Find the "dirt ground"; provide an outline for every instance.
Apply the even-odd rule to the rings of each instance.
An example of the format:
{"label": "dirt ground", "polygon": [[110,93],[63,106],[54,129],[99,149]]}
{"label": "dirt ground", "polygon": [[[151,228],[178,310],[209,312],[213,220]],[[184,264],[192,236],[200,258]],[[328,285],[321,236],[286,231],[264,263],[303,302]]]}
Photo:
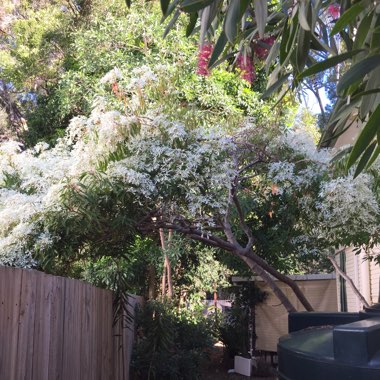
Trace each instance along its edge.
{"label": "dirt ground", "polygon": [[[224,357],[223,344],[217,343],[209,353],[209,360],[203,371],[203,376],[201,377],[205,380],[246,380],[250,379],[259,380],[276,380],[277,378],[275,375],[275,370],[265,363],[262,365],[260,365],[261,369],[261,373],[256,375],[254,374],[249,378],[246,376],[241,375],[227,372],[234,367],[233,360],[225,360]],[[264,378],[263,375],[268,375]]]}

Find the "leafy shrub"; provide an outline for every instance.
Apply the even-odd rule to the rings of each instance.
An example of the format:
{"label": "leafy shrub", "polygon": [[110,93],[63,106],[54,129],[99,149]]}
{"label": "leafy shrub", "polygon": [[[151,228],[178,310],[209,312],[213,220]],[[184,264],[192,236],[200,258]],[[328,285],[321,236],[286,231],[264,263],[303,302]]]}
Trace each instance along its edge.
{"label": "leafy shrub", "polygon": [[[234,290],[234,300],[231,308],[225,315],[220,327],[220,338],[226,348],[227,354],[230,358],[236,355],[249,356],[252,342],[252,347],[254,350],[254,340],[256,339],[255,330],[254,310],[255,306],[261,303],[265,300],[267,294],[259,289],[254,283],[246,283]],[[250,323],[253,327],[253,331],[250,331],[249,327]]]}
{"label": "leafy shrub", "polygon": [[206,350],[212,346],[213,340],[212,331],[209,320],[203,318],[196,321],[189,318],[186,313],[177,313],[171,304],[151,301],[138,313],[137,320],[138,341],[133,354],[131,366],[135,379],[195,380],[200,378],[200,368],[203,360],[207,357]]}

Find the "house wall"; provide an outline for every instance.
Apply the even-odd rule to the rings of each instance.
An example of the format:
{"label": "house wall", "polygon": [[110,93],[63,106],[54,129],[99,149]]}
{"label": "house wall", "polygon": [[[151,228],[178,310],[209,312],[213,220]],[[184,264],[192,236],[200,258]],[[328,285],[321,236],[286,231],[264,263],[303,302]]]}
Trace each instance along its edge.
{"label": "house wall", "polygon": [[[358,289],[370,305],[379,301],[380,271],[380,266],[373,261],[370,262],[365,259],[365,254],[356,255],[353,251],[353,247],[349,247],[345,249],[346,255],[346,274],[351,278]],[[362,127],[362,123],[355,123],[343,134],[338,138],[334,145],[335,149],[346,145],[352,145],[359,133]],[[362,306],[351,287],[346,283],[347,305],[347,311],[354,312],[362,310]],[[338,279],[337,284],[337,290],[339,311],[341,310],[340,297],[340,282]],[[380,254],[380,247],[375,247],[373,250],[375,254]],[[337,255],[337,261],[340,256]]]}
{"label": "house wall", "polygon": [[[351,278],[355,285],[370,305],[379,302],[380,272],[380,266],[374,261],[370,261],[366,259],[365,253],[355,254],[353,247],[345,248],[346,262],[346,274]],[[352,289],[348,284],[346,284],[347,304],[347,311],[352,312],[356,312],[362,310],[363,307]],[[338,304],[339,310],[343,310],[341,308],[339,296],[340,292],[340,282],[338,277],[337,284]],[[380,247],[376,246],[373,250],[373,254],[380,254]],[[339,256],[337,255],[336,259],[338,260]]]}
{"label": "house wall", "polygon": [[[288,313],[284,307],[280,304],[278,299],[263,281],[257,278],[256,283],[260,288],[268,293],[267,301],[256,308],[256,331],[257,339],[256,346],[258,350],[277,352],[278,337],[288,334]],[[315,311],[337,312],[338,308],[336,292],[336,283],[335,274],[330,275],[319,275],[289,276],[294,278],[301,290],[312,305]],[[277,284],[296,308],[299,311],[305,310],[289,287],[283,283],[277,281]]]}

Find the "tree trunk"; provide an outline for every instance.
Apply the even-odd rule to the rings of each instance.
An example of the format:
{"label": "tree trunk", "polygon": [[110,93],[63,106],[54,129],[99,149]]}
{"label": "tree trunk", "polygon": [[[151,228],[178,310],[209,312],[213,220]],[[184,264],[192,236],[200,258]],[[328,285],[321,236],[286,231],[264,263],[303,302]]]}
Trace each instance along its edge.
{"label": "tree trunk", "polygon": [[[266,261],[257,255],[251,250],[247,255],[250,259],[266,272],[276,278],[280,281],[286,284],[291,288],[298,299],[304,307],[306,311],[315,311],[311,305],[302,292],[298,286],[296,282],[287,276],[279,272],[268,264]],[[279,300],[283,303],[283,298]],[[272,282],[274,280],[270,279]],[[288,300],[290,305],[290,301]]]}
{"label": "tree trunk", "polygon": [[270,288],[286,309],[289,312],[297,312],[296,308],[292,304],[287,297],[277,285],[271,277],[264,269],[251,259],[247,257],[238,254],[239,257],[248,265],[250,269],[262,278]]}
{"label": "tree trunk", "polygon": [[166,292],[166,261],[165,244],[165,240],[164,233],[162,228],[160,228],[159,231],[160,239],[161,243],[161,247],[164,255],[164,261],[161,286],[161,291],[162,299],[164,300]]}
{"label": "tree trunk", "polygon": [[[161,243],[161,247],[164,254],[164,265],[162,279],[162,298],[164,299],[166,295],[166,282],[168,286],[168,288],[167,295],[169,299],[171,299],[173,295],[172,279],[171,272],[171,266],[169,258],[167,254],[167,250],[165,242],[165,236],[164,231],[161,227],[159,230],[160,239]],[[172,236],[172,230],[169,230],[168,245],[170,247]]]}
{"label": "tree trunk", "polygon": [[364,297],[357,288],[352,280],[346,273],[342,271],[335,259],[334,257],[330,256],[328,256],[329,261],[331,262],[334,268],[339,275],[346,280],[348,284],[349,284],[361,303],[366,307],[370,306]]}
{"label": "tree trunk", "polygon": [[[168,290],[168,297],[171,299],[173,296],[173,289],[172,280],[171,265],[170,260],[167,254],[165,255],[166,263],[167,274]],[[168,236],[168,247],[169,251],[171,249],[171,245],[173,233],[173,232],[170,228]]]}
{"label": "tree trunk", "polygon": [[155,268],[151,263],[148,268],[148,299],[151,300],[155,299],[156,295],[156,273]]}

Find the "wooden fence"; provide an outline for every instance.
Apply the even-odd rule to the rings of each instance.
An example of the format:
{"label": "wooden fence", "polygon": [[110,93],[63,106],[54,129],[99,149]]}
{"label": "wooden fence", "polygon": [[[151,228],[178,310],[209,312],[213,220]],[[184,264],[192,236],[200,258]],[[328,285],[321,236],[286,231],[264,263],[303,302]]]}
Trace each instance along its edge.
{"label": "wooden fence", "polygon": [[0,379],[13,380],[127,380],[131,345],[131,330],[123,329],[119,326],[113,327],[112,300],[112,292],[97,288],[81,281],[49,275],[37,271],[4,267],[0,267]]}

